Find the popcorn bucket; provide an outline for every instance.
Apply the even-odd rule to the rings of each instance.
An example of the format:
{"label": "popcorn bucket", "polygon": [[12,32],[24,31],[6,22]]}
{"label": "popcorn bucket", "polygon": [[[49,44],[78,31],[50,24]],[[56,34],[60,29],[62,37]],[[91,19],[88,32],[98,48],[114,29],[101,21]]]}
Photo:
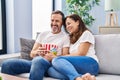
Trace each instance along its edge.
{"label": "popcorn bucket", "polygon": [[54,44],[41,44],[43,45],[41,46],[46,48],[46,50],[51,52],[55,55],[57,55],[58,46]]}

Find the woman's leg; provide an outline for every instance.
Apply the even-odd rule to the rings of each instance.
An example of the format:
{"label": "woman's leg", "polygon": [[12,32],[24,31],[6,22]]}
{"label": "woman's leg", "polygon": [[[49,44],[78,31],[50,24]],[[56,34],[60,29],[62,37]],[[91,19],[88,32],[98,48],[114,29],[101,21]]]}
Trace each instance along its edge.
{"label": "woman's leg", "polygon": [[50,62],[45,59],[45,58],[38,56],[39,57],[35,57],[32,61],[32,64],[30,72],[30,76],[29,79],[32,80],[43,80],[43,78],[45,74],[45,73],[51,65]]}
{"label": "woman's leg", "polygon": [[70,80],[74,80],[76,77],[81,76],[76,70],[72,64],[68,61],[67,60],[60,57],[56,58],[55,57],[52,61],[52,64],[55,69],[62,74],[67,76],[69,79]]}
{"label": "woman's leg", "polygon": [[83,75],[81,74],[89,73],[93,75],[97,75],[98,73],[98,68],[99,70],[98,65],[98,63],[93,59],[89,57],[84,57],[86,56],[82,57],[84,56],[62,56],[64,57],[59,57],[54,59],[52,62],[53,67],[58,71],[63,74],[67,76],[67,78],[68,76],[70,80],[73,80],[77,77]]}
{"label": "woman's leg", "polygon": [[48,74],[48,76],[59,79],[64,80],[69,80],[67,76],[65,76],[57,71],[52,67],[50,67],[47,72]]}
{"label": "woman's leg", "polygon": [[75,68],[78,72],[80,74],[90,73],[92,75],[98,75],[99,69],[98,62],[95,62],[97,61],[93,59],[93,58],[85,56],[71,56],[67,57],[61,57],[69,61]]}
{"label": "woman's leg", "polygon": [[28,73],[30,70],[31,65],[31,61],[26,60],[22,59],[7,59],[9,60],[5,60],[2,64],[1,72],[4,73],[12,75],[15,75],[23,73]]}

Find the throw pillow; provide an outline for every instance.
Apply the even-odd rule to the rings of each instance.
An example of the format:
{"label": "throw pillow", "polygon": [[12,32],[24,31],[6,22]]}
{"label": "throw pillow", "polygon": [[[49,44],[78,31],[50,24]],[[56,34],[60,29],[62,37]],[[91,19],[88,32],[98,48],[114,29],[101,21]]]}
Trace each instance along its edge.
{"label": "throw pillow", "polygon": [[29,60],[33,59],[30,57],[30,53],[35,42],[35,40],[30,39],[20,38],[21,52],[21,58]]}

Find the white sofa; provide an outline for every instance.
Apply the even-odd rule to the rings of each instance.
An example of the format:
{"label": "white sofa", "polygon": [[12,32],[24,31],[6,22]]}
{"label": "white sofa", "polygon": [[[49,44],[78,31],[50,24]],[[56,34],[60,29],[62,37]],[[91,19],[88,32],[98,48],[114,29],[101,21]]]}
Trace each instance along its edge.
{"label": "white sofa", "polygon": [[[108,34],[106,35],[95,35],[95,39],[96,43],[95,45],[96,55],[97,55],[99,59],[99,63],[100,69],[99,74],[100,75],[96,76],[97,80],[120,80],[120,60],[119,62],[120,58],[119,60],[120,56],[120,34]],[[18,75],[18,76],[23,77],[28,77],[29,75],[29,73],[26,73],[22,74]],[[45,77],[44,80],[57,80],[59,79],[54,79],[49,77]],[[18,57],[21,55],[19,54],[20,55],[15,55]],[[0,61],[2,61],[1,58]]]}

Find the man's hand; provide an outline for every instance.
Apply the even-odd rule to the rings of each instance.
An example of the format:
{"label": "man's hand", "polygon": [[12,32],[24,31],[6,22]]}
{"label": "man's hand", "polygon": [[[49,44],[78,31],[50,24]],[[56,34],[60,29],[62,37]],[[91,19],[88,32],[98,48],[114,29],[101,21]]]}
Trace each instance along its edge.
{"label": "man's hand", "polygon": [[46,56],[44,55],[48,53],[48,52],[45,47],[39,47],[37,51],[37,55],[40,56]]}
{"label": "man's hand", "polygon": [[48,51],[47,52],[45,47],[42,47],[42,45],[38,43],[35,43],[32,50],[30,54],[31,57],[33,58],[37,56],[44,56]]}
{"label": "man's hand", "polygon": [[55,55],[51,52],[47,52],[47,54],[45,54],[44,58],[48,60],[49,61],[50,61],[57,56]]}

